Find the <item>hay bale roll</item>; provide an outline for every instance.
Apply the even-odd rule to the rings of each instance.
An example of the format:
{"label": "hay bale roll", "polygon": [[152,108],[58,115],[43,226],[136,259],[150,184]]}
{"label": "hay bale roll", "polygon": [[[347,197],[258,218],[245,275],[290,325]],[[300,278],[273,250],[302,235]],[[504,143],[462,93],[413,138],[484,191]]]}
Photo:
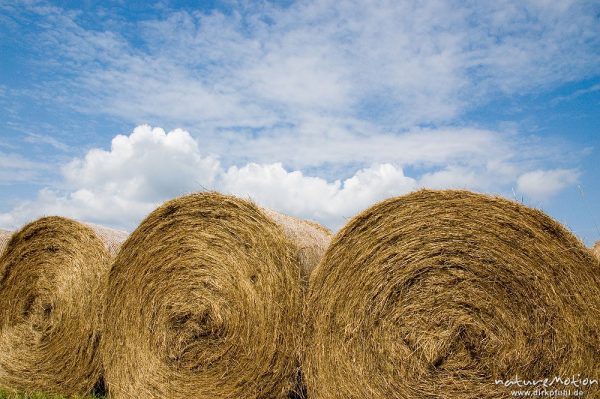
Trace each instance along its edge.
{"label": "hay bale roll", "polygon": [[12,236],[12,232],[7,230],[1,229],[0,230],[0,255],[2,254],[9,241],[11,236]]}
{"label": "hay bale roll", "polygon": [[[583,378],[600,378],[600,264],[573,235],[543,213],[504,199],[462,191],[423,191],[379,203],[353,218],[334,238],[321,263],[311,276],[308,298],[307,332],[308,342],[303,369],[310,399],[415,398],[506,398],[510,389],[495,382],[518,377],[522,380],[579,376]],[[597,386],[581,388],[593,397],[599,393]]]}
{"label": "hay bale roll", "polygon": [[121,230],[114,229],[99,225],[90,223],[86,223],[95,233],[98,238],[100,238],[103,243],[111,256],[115,257],[119,250],[122,244],[125,242],[129,235],[129,233]]}
{"label": "hay bale roll", "polygon": [[301,334],[302,289],[300,283],[302,268],[310,269],[312,265],[301,265],[301,248],[285,235],[285,230],[257,206],[248,201],[215,193],[198,193],[171,200],[152,212],[131,235],[120,251],[111,270],[106,311],[106,328],[101,347],[106,372],[105,379],[110,396],[117,398],[271,398],[285,398],[295,387],[298,371]]}
{"label": "hay bale roll", "polygon": [[600,241],[597,241],[592,250],[595,255],[600,259]]}
{"label": "hay bale roll", "polygon": [[28,392],[40,391],[66,395],[85,394],[91,391],[101,375],[101,364],[97,351],[99,339],[102,305],[111,258],[107,247],[91,228],[72,220],[59,217],[45,217],[27,225],[13,235],[0,261],[0,388],[17,391]]}
{"label": "hay bale roll", "polygon": [[294,245],[297,249],[303,279],[307,281],[312,271],[319,263],[331,240],[332,234],[330,230],[313,221],[308,221],[273,211],[265,208],[260,209],[279,226],[282,228],[285,235]]}

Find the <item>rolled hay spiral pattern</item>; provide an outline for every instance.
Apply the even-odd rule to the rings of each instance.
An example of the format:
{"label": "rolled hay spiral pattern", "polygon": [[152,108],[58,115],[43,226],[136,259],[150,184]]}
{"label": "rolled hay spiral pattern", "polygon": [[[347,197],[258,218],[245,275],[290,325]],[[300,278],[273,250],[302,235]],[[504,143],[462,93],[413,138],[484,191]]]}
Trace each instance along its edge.
{"label": "rolled hay spiral pattern", "polygon": [[117,398],[258,398],[285,398],[296,388],[301,337],[302,292],[299,247],[286,237],[282,228],[251,202],[215,193],[199,193],[178,198],[165,203],[149,215],[132,234],[121,250],[111,270],[106,315],[106,328],[101,347],[106,371],[105,380],[111,396]]}
{"label": "rolled hay spiral pattern", "polygon": [[[303,369],[310,399],[415,398],[506,398],[510,389],[495,380],[536,380],[556,377],[600,378],[600,263],[572,234],[541,212],[507,200],[463,191],[434,191],[424,190],[379,203],[353,218],[334,238],[321,263],[311,276],[307,310],[307,345]],[[599,393],[596,385],[588,395],[595,398]]]}
{"label": "rolled hay spiral pattern", "polygon": [[13,391],[32,392],[40,391],[65,395],[88,394],[93,388],[101,375],[101,362],[96,351],[99,344],[102,301],[111,259],[103,243],[89,227],[75,221],[59,217],[46,217],[30,223],[14,234],[8,243],[6,250],[0,258],[0,388]]}

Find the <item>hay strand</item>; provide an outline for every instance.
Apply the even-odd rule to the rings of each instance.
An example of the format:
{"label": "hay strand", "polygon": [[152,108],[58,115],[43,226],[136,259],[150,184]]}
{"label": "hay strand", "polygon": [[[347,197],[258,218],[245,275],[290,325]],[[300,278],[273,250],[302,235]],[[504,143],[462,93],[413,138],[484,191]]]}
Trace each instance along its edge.
{"label": "hay strand", "polygon": [[[310,399],[415,398],[504,398],[510,396],[509,389],[496,384],[495,379],[508,380],[517,376],[522,380],[578,376],[582,378],[600,378],[600,264],[572,234],[541,212],[504,199],[460,191],[423,191],[379,203],[355,217],[335,236],[321,263],[311,276],[308,301],[307,329],[308,343],[303,367]],[[598,385],[582,388],[589,397],[598,397]]]}
{"label": "hay strand", "polygon": [[103,243],[89,227],[75,221],[59,217],[46,217],[30,223],[14,234],[0,260],[0,387],[11,391],[32,392],[40,391],[65,395],[86,394],[90,392],[100,377],[101,365],[96,350],[98,345],[101,316],[100,311],[111,258]]}
{"label": "hay strand", "polygon": [[256,398],[284,399],[294,389],[298,371],[302,301],[301,274],[298,249],[285,235],[282,228],[255,205],[247,201],[215,193],[200,193],[181,197],[165,203],[149,215],[131,235],[120,251],[111,271],[106,311],[106,329],[101,348],[106,369],[105,381],[112,398]]}

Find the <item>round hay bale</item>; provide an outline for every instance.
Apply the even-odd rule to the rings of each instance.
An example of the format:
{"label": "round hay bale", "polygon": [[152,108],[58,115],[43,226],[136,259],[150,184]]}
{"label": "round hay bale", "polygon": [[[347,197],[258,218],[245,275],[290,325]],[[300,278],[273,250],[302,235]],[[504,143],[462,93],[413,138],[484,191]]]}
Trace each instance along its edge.
{"label": "round hay bale", "polygon": [[297,249],[300,262],[303,279],[307,281],[312,271],[319,263],[331,240],[332,235],[331,231],[317,223],[282,214],[265,208],[260,208],[264,213],[283,229],[284,233]]}
{"label": "round hay bale", "polygon": [[[571,233],[543,213],[504,199],[462,191],[436,191],[424,190],[379,203],[353,218],[334,238],[321,263],[311,276],[307,302],[307,346],[303,369],[310,399],[415,398],[507,398],[510,390],[521,389],[509,381],[561,378],[599,379],[600,375],[600,264]],[[590,397],[597,397],[597,385],[580,387]],[[557,384],[551,389],[575,387]]]}
{"label": "round hay bale", "polygon": [[0,261],[0,388],[13,391],[28,392],[40,391],[65,395],[88,394],[100,378],[101,363],[97,352],[103,297],[111,259],[103,243],[90,228],[78,222],[60,217],[45,217],[27,225],[13,235]]}
{"label": "round hay bale", "polygon": [[302,298],[300,251],[277,224],[259,208],[249,201],[214,193],[198,193],[168,201],[150,214],[131,235],[120,251],[110,273],[105,320],[106,327],[101,346],[106,371],[105,382],[112,398],[256,398],[285,399],[297,382],[301,339]]}
{"label": "round hay bale", "polygon": [[12,236],[12,232],[7,230],[1,229],[0,230],[0,255],[2,254],[9,241],[11,236]]}
{"label": "round hay bale", "polygon": [[102,241],[109,252],[113,258],[117,254],[121,246],[125,241],[128,237],[129,233],[125,232],[125,231],[108,228],[104,226],[99,225],[90,223],[86,223],[96,234]]}
{"label": "round hay bale", "polygon": [[600,240],[598,241],[597,241],[592,250],[595,255],[600,259]]}

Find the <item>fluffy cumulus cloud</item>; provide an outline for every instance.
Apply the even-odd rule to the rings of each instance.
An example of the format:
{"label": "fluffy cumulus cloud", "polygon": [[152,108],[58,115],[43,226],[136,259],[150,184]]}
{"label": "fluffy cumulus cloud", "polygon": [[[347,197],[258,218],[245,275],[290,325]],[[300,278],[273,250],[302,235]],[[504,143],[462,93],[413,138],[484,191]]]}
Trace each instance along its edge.
{"label": "fluffy cumulus cloud", "polygon": [[[148,213],[161,202],[181,194],[205,190],[216,190],[255,200],[260,204],[282,212],[319,221],[336,230],[351,216],[381,199],[406,193],[421,187],[444,188],[455,187],[497,192],[499,187],[509,192],[515,184],[520,192],[536,200],[549,197],[577,181],[577,170],[545,170],[525,171],[531,165],[528,161],[513,158],[505,152],[512,148],[502,141],[503,136],[489,132],[481,132],[475,146],[464,143],[451,147],[441,161],[434,162],[428,154],[438,148],[434,140],[429,144],[419,135],[420,147],[414,144],[410,135],[397,139],[406,146],[396,148],[400,153],[423,147],[426,151],[396,156],[395,162],[373,163],[353,169],[346,178],[333,180],[284,167],[283,163],[262,163],[250,162],[243,165],[227,165],[215,156],[204,153],[200,143],[186,131],[179,129],[167,132],[145,125],[137,127],[130,135],[121,135],[114,137],[109,150],[91,149],[83,157],[74,159],[62,166],[62,184],[43,188],[34,200],[25,201],[10,211],[0,215],[0,226],[12,228],[41,215],[56,214],[130,230]],[[492,159],[480,155],[482,141],[491,143],[504,150],[488,154]],[[404,166],[415,170],[411,177],[404,173]]]}
{"label": "fluffy cumulus cloud", "polygon": [[223,190],[240,196],[253,198],[258,202],[274,209],[318,220],[331,227],[338,227],[345,217],[349,217],[359,210],[365,208],[380,199],[405,193],[414,189],[417,185],[415,180],[404,175],[402,169],[389,164],[374,165],[357,171],[353,176],[342,181],[338,180],[329,182],[321,178],[306,176],[300,171],[287,172],[279,163],[262,165],[253,163],[240,168],[233,166],[223,175],[222,184]]}
{"label": "fluffy cumulus cloud", "polygon": [[113,139],[110,151],[91,149],[83,159],[75,159],[62,169],[67,184],[79,190],[109,194],[138,201],[157,201],[183,192],[196,190],[203,185],[211,186],[219,169],[219,162],[213,157],[201,155],[197,143],[187,131],[175,130],[168,133],[159,128],[152,129],[148,126],[139,126],[130,136],[119,135]]}

